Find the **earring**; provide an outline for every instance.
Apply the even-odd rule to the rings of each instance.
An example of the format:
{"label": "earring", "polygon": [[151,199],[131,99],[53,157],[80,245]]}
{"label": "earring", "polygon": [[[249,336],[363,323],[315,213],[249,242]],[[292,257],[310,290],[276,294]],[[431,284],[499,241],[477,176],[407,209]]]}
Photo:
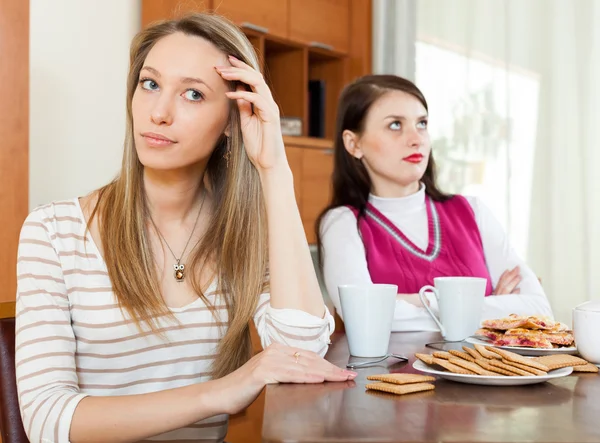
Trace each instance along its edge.
{"label": "earring", "polygon": [[229,167],[230,159],[231,150],[229,146],[229,144],[226,149],[226,151],[222,158],[224,158],[226,162],[226,166],[227,168]]}

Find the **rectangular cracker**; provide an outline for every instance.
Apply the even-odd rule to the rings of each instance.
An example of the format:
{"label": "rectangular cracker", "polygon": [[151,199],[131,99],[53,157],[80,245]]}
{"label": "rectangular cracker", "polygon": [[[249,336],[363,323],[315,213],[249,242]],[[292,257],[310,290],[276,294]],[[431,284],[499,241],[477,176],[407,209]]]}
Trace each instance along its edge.
{"label": "rectangular cracker", "polygon": [[490,360],[489,364],[496,367],[512,372],[520,376],[530,376],[534,375],[533,373],[526,371],[514,366],[505,364],[501,361],[495,360]]}
{"label": "rectangular cracker", "polygon": [[534,358],[533,360],[543,365],[547,366],[549,370],[553,370],[571,366],[576,367],[574,366],[586,365],[588,362],[585,360],[575,356],[571,355],[559,354],[554,354],[556,355],[551,355],[539,357]]}
{"label": "rectangular cracker", "polygon": [[435,389],[435,385],[428,383],[419,383],[404,385],[399,385],[390,383],[382,382],[366,384],[366,389],[371,390],[375,390],[394,394],[401,395],[412,393],[425,391],[429,391]]}
{"label": "rectangular cracker", "polygon": [[502,357],[495,353],[487,350],[483,345],[478,344],[474,344],[475,349],[486,359],[496,359],[500,360]]}
{"label": "rectangular cracker", "polygon": [[547,375],[547,372],[528,366],[520,364],[520,363],[513,362],[503,359],[502,362],[510,366],[513,366],[527,372],[531,373],[531,375],[536,375],[540,376]]}
{"label": "rectangular cracker", "polygon": [[420,383],[432,381],[435,381],[435,377],[417,374],[405,373],[392,373],[390,374],[371,375],[367,376],[367,380],[374,380],[399,385],[403,385],[415,383]]}
{"label": "rectangular cracker", "polygon": [[548,372],[549,368],[545,365],[537,361],[533,358],[526,358],[518,354],[508,351],[501,349],[496,348],[489,346],[485,346],[486,349],[497,354],[504,359],[513,362],[518,363],[538,369],[544,371]]}
{"label": "rectangular cracker", "polygon": [[513,376],[517,376],[518,375],[514,373],[497,367],[493,366],[489,363],[492,360],[481,359],[480,360],[476,360],[476,363],[483,368],[491,372],[495,373],[495,375]]}
{"label": "rectangular cracker", "polygon": [[434,359],[433,355],[429,354],[417,353],[415,353],[415,357],[427,364],[429,365],[433,364],[433,359]]}
{"label": "rectangular cracker", "polygon": [[436,351],[432,353],[433,357],[448,360],[453,355],[448,352],[444,351]]}
{"label": "rectangular cracker", "polygon": [[484,359],[484,358],[478,351],[473,348],[468,347],[466,346],[462,346],[462,349],[472,357],[474,358],[474,360],[480,359]]}
{"label": "rectangular cracker", "polygon": [[475,359],[469,354],[468,353],[456,350],[449,350],[448,352],[451,354],[455,357],[471,362],[475,363]]}
{"label": "rectangular cracker", "polygon": [[599,372],[599,368],[595,365],[591,363],[587,363],[586,365],[578,365],[573,367],[573,372],[590,373],[597,373]]}
{"label": "rectangular cracker", "polygon": [[466,369],[449,362],[448,360],[443,359],[434,357],[434,364],[442,367],[450,372],[458,374],[473,375],[477,373]]}
{"label": "rectangular cracker", "polygon": [[474,362],[464,360],[457,358],[452,358],[448,361],[451,363],[473,372],[479,375],[483,375],[488,376],[493,375],[495,376],[496,374],[483,368]]}

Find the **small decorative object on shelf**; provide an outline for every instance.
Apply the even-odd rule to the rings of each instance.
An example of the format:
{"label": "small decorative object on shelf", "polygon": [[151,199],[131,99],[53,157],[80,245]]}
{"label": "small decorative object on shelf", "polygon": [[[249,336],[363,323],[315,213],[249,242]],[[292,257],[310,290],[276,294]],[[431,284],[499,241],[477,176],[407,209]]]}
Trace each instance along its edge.
{"label": "small decorative object on shelf", "polygon": [[281,117],[280,121],[281,127],[282,135],[291,136],[302,136],[302,119],[298,117]]}

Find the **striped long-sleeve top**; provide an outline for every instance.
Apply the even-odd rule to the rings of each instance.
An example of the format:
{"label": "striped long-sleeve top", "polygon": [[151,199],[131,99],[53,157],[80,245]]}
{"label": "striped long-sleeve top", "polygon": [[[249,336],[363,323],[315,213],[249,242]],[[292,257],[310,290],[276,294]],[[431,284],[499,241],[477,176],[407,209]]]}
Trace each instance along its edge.
{"label": "striped long-sleeve top", "polygon": [[[18,284],[16,311],[16,373],[21,413],[26,432],[32,442],[68,442],[72,417],[79,401],[86,396],[113,396],[148,393],[206,381],[227,321],[227,311],[213,283],[206,292],[207,300],[218,308],[219,324],[201,298],[183,307],[171,309],[178,322],[167,318],[159,319],[159,335],[149,332],[140,332],[135,323],[118,305],[112,289],[106,266],[89,232],[78,199],[53,203],[34,210],[25,221],[21,233],[17,268]],[[323,319],[301,311],[271,308],[269,293],[262,293],[254,318],[263,346],[277,342],[325,354],[334,321],[328,311]],[[154,440],[177,441],[222,441],[226,434],[228,417],[224,415],[210,418],[189,427],[156,436]]]}

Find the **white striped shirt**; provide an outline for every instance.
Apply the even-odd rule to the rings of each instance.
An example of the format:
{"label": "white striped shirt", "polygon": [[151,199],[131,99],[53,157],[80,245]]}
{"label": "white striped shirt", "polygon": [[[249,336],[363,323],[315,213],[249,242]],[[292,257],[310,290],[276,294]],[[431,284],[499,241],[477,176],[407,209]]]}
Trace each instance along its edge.
{"label": "white striped shirt", "polygon": [[[227,324],[227,311],[214,282],[205,294],[210,303],[217,307],[218,323],[201,298],[181,308],[170,308],[178,322],[163,317],[157,321],[162,337],[149,331],[141,332],[130,317],[118,307],[106,266],[86,227],[85,221],[78,199],[49,204],[34,210],[25,221],[21,233],[17,266],[18,284],[16,311],[16,373],[21,413],[26,432],[32,442],[68,442],[72,418],[78,402],[86,396],[113,396],[148,393],[207,381],[216,350]],[[269,305],[270,293],[262,293],[254,319],[263,347],[275,342],[306,349],[324,355],[333,329],[333,319],[328,311],[323,319],[298,310],[274,309]],[[222,415],[153,438],[165,441],[222,441],[226,434],[228,417]]]}

